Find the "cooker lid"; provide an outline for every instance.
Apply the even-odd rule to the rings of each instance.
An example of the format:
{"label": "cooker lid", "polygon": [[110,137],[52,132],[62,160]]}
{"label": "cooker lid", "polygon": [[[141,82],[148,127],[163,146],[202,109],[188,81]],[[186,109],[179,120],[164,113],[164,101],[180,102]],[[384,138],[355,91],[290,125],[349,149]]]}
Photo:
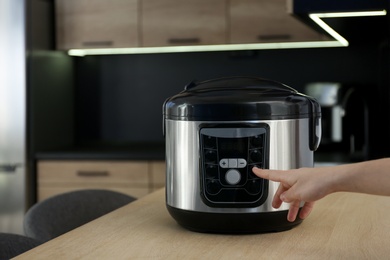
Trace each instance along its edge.
{"label": "cooker lid", "polygon": [[163,111],[165,119],[197,121],[225,121],[290,119],[318,117],[321,113],[319,104],[312,98],[297,92],[295,89],[275,81],[253,77],[230,77],[210,80],[199,82],[194,81],[187,85],[183,91],[176,95],[167,99],[164,104]]}

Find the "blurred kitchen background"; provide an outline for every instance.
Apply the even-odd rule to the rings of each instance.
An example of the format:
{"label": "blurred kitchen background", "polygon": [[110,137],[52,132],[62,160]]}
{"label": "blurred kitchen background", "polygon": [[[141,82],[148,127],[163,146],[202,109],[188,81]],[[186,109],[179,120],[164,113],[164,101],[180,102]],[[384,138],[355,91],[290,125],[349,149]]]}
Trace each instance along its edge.
{"label": "blurred kitchen background", "polygon": [[[323,140],[315,156],[317,165],[345,163],[389,156],[390,141],[390,88],[389,15],[321,18],[348,41],[348,46],[343,46],[307,16],[311,13],[323,13],[389,10],[389,0],[366,1],[252,0],[39,0],[0,0],[0,232],[22,233],[21,223],[24,211],[36,202],[56,194],[76,189],[93,188],[108,188],[140,197],[164,186],[165,175],[164,150],[164,138],[162,134],[162,104],[166,98],[179,92],[191,81],[227,76],[256,76],[279,81],[318,99],[323,107]],[[79,50],[108,48],[110,52],[130,47],[121,54],[86,55],[81,52],[68,53],[69,48]],[[196,46],[186,52],[181,49],[153,48],[168,46]],[[306,43],[294,47],[282,44],[264,45],[283,42]],[[337,43],[339,47],[315,47],[328,42]],[[222,47],[211,50],[195,48],[204,45]],[[232,44],[240,44],[230,50],[222,49]]]}

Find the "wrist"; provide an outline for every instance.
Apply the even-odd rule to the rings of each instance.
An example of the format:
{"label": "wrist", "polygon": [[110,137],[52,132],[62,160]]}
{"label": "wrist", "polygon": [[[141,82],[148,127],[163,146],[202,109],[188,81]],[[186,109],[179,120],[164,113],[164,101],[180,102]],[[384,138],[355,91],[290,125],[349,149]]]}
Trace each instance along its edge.
{"label": "wrist", "polygon": [[350,192],[354,191],[354,189],[353,176],[351,176],[356,170],[355,171],[356,164],[344,164],[346,165],[341,165],[337,166],[333,172],[334,177],[333,180],[333,189],[335,189],[331,192]]}

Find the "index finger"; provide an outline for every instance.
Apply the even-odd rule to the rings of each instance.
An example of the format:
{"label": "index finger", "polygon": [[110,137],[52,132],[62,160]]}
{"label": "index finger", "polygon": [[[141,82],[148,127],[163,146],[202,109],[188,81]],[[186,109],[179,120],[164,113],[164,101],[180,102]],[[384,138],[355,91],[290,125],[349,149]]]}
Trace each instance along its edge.
{"label": "index finger", "polygon": [[257,175],[259,177],[273,181],[280,182],[282,181],[285,173],[283,171],[277,170],[273,170],[261,169],[257,167],[253,167],[252,169],[253,173]]}

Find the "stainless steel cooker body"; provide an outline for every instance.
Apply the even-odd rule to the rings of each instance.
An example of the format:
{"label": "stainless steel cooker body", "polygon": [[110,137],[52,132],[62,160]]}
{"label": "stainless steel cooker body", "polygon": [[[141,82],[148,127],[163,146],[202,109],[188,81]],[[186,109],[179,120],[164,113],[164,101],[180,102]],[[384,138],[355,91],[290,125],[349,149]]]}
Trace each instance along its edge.
{"label": "stainless steel cooker body", "polygon": [[252,77],[232,77],[191,83],[180,93],[166,100],[163,107],[164,123],[163,127],[166,140],[166,205],[169,212],[179,224],[191,230],[203,232],[230,233],[249,233],[287,230],[303,221],[298,218],[292,223],[287,221],[288,204],[283,204],[278,210],[272,207],[272,201],[279,184],[253,175],[252,168],[256,166],[261,168],[286,170],[296,168],[313,166],[313,153],[318,147],[321,135],[321,114],[319,104],[314,100],[281,83]]}
{"label": "stainless steel cooker body", "polygon": [[[167,164],[166,187],[166,201],[167,205],[179,209],[198,212],[221,213],[254,213],[280,211],[287,211],[290,206],[284,202],[280,208],[276,209],[271,206],[272,200],[279,184],[271,181],[266,182],[267,194],[262,194],[267,198],[260,206],[239,207],[235,207],[234,204],[227,207],[223,205],[210,206],[206,204],[203,194],[202,181],[204,172],[202,169],[200,131],[203,126],[211,126],[216,129],[219,126],[227,127],[231,125],[235,127],[260,124],[268,126],[269,132],[268,168],[284,170],[303,167],[313,167],[313,152],[309,146],[309,134],[310,128],[308,119],[288,119],[290,120],[240,121],[223,121],[217,122],[203,121],[199,122],[195,121],[188,121],[166,120],[166,160]],[[247,170],[251,170],[249,166]]]}

